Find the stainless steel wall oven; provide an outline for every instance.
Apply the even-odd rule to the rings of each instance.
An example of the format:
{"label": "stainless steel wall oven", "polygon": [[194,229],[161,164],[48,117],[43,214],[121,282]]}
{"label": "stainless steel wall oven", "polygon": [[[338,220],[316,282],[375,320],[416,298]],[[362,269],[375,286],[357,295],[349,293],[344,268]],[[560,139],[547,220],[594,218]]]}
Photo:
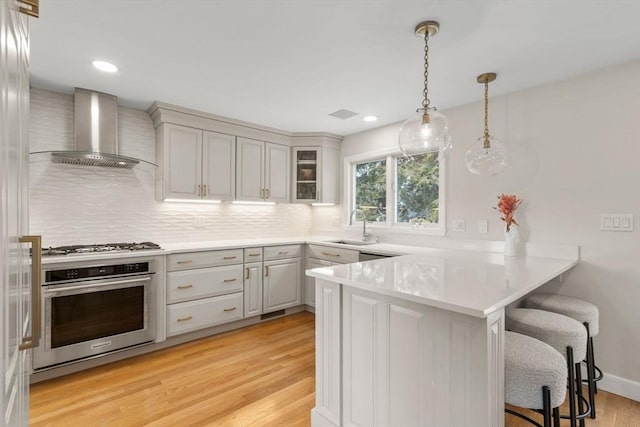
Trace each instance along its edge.
{"label": "stainless steel wall oven", "polygon": [[81,262],[52,265],[45,265],[41,304],[42,318],[42,340],[34,352],[34,370],[44,369],[155,341],[156,331],[155,305],[156,297],[156,259],[150,258],[127,258],[105,261]]}

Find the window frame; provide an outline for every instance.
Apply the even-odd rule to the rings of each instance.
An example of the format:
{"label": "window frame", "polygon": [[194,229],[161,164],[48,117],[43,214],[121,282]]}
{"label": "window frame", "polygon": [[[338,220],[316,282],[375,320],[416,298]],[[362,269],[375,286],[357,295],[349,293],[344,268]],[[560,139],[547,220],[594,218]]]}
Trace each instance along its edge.
{"label": "window frame", "polygon": [[[396,157],[403,157],[399,149],[386,149],[365,153],[356,154],[344,157],[343,169],[344,173],[343,180],[344,188],[343,227],[348,230],[362,228],[362,222],[354,218],[353,225],[349,225],[349,216],[355,207],[355,165],[373,161],[386,160],[386,198],[387,204],[386,221],[382,223],[366,223],[369,228],[381,231],[389,231],[403,233],[416,233],[428,235],[444,236],[446,232],[446,158],[439,158],[438,223],[428,223],[416,228],[409,223],[397,223],[397,164]],[[388,211],[391,207],[392,212]]]}

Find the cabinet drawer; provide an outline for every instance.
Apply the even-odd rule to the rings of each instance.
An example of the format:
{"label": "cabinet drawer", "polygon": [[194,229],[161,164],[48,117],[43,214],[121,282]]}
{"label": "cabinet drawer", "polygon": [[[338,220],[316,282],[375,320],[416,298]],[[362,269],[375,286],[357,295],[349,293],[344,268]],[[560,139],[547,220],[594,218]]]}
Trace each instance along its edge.
{"label": "cabinet drawer", "polygon": [[301,256],[301,249],[300,245],[284,245],[280,246],[273,246],[264,248],[264,260],[284,259],[289,258],[295,258]]}
{"label": "cabinet drawer", "polygon": [[259,261],[262,261],[263,257],[263,248],[261,247],[258,247],[254,248],[245,248],[244,251],[244,262],[247,263]]}
{"label": "cabinet drawer", "polygon": [[167,303],[172,303],[206,297],[232,293],[242,291],[243,287],[243,270],[242,265],[227,266],[177,271],[167,273]]}
{"label": "cabinet drawer", "polygon": [[168,271],[184,270],[188,269],[204,267],[209,267],[222,265],[239,264],[243,262],[243,249],[233,249],[231,250],[210,251],[173,254],[169,255],[167,266]]}
{"label": "cabinet drawer", "polygon": [[358,262],[359,252],[355,250],[310,244],[308,247],[307,257],[328,260],[337,263],[349,263]]}
{"label": "cabinet drawer", "polygon": [[214,297],[193,301],[175,304],[167,306],[167,335],[170,336],[241,319],[243,315],[243,295],[241,292],[233,294]]}

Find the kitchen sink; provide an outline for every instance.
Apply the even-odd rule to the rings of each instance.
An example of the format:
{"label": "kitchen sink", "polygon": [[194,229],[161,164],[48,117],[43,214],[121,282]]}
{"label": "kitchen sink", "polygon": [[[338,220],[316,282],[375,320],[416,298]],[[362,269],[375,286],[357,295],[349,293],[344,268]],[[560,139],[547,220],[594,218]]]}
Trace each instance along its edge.
{"label": "kitchen sink", "polygon": [[362,246],[376,244],[376,242],[374,241],[351,240],[346,240],[342,239],[344,240],[333,241],[332,243],[344,244],[347,245]]}

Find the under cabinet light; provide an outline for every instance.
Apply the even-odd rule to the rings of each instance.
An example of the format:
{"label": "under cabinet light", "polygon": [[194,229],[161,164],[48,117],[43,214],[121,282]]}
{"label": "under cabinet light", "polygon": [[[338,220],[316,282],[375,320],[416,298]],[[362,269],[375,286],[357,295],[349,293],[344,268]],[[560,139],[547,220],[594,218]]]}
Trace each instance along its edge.
{"label": "under cabinet light", "polygon": [[187,203],[216,204],[220,204],[222,200],[200,200],[180,199],[176,199],[168,198],[163,200],[166,202],[170,202]]}
{"label": "under cabinet light", "polygon": [[232,204],[245,205],[274,205],[277,203],[273,202],[269,202],[249,201],[233,201]]}

